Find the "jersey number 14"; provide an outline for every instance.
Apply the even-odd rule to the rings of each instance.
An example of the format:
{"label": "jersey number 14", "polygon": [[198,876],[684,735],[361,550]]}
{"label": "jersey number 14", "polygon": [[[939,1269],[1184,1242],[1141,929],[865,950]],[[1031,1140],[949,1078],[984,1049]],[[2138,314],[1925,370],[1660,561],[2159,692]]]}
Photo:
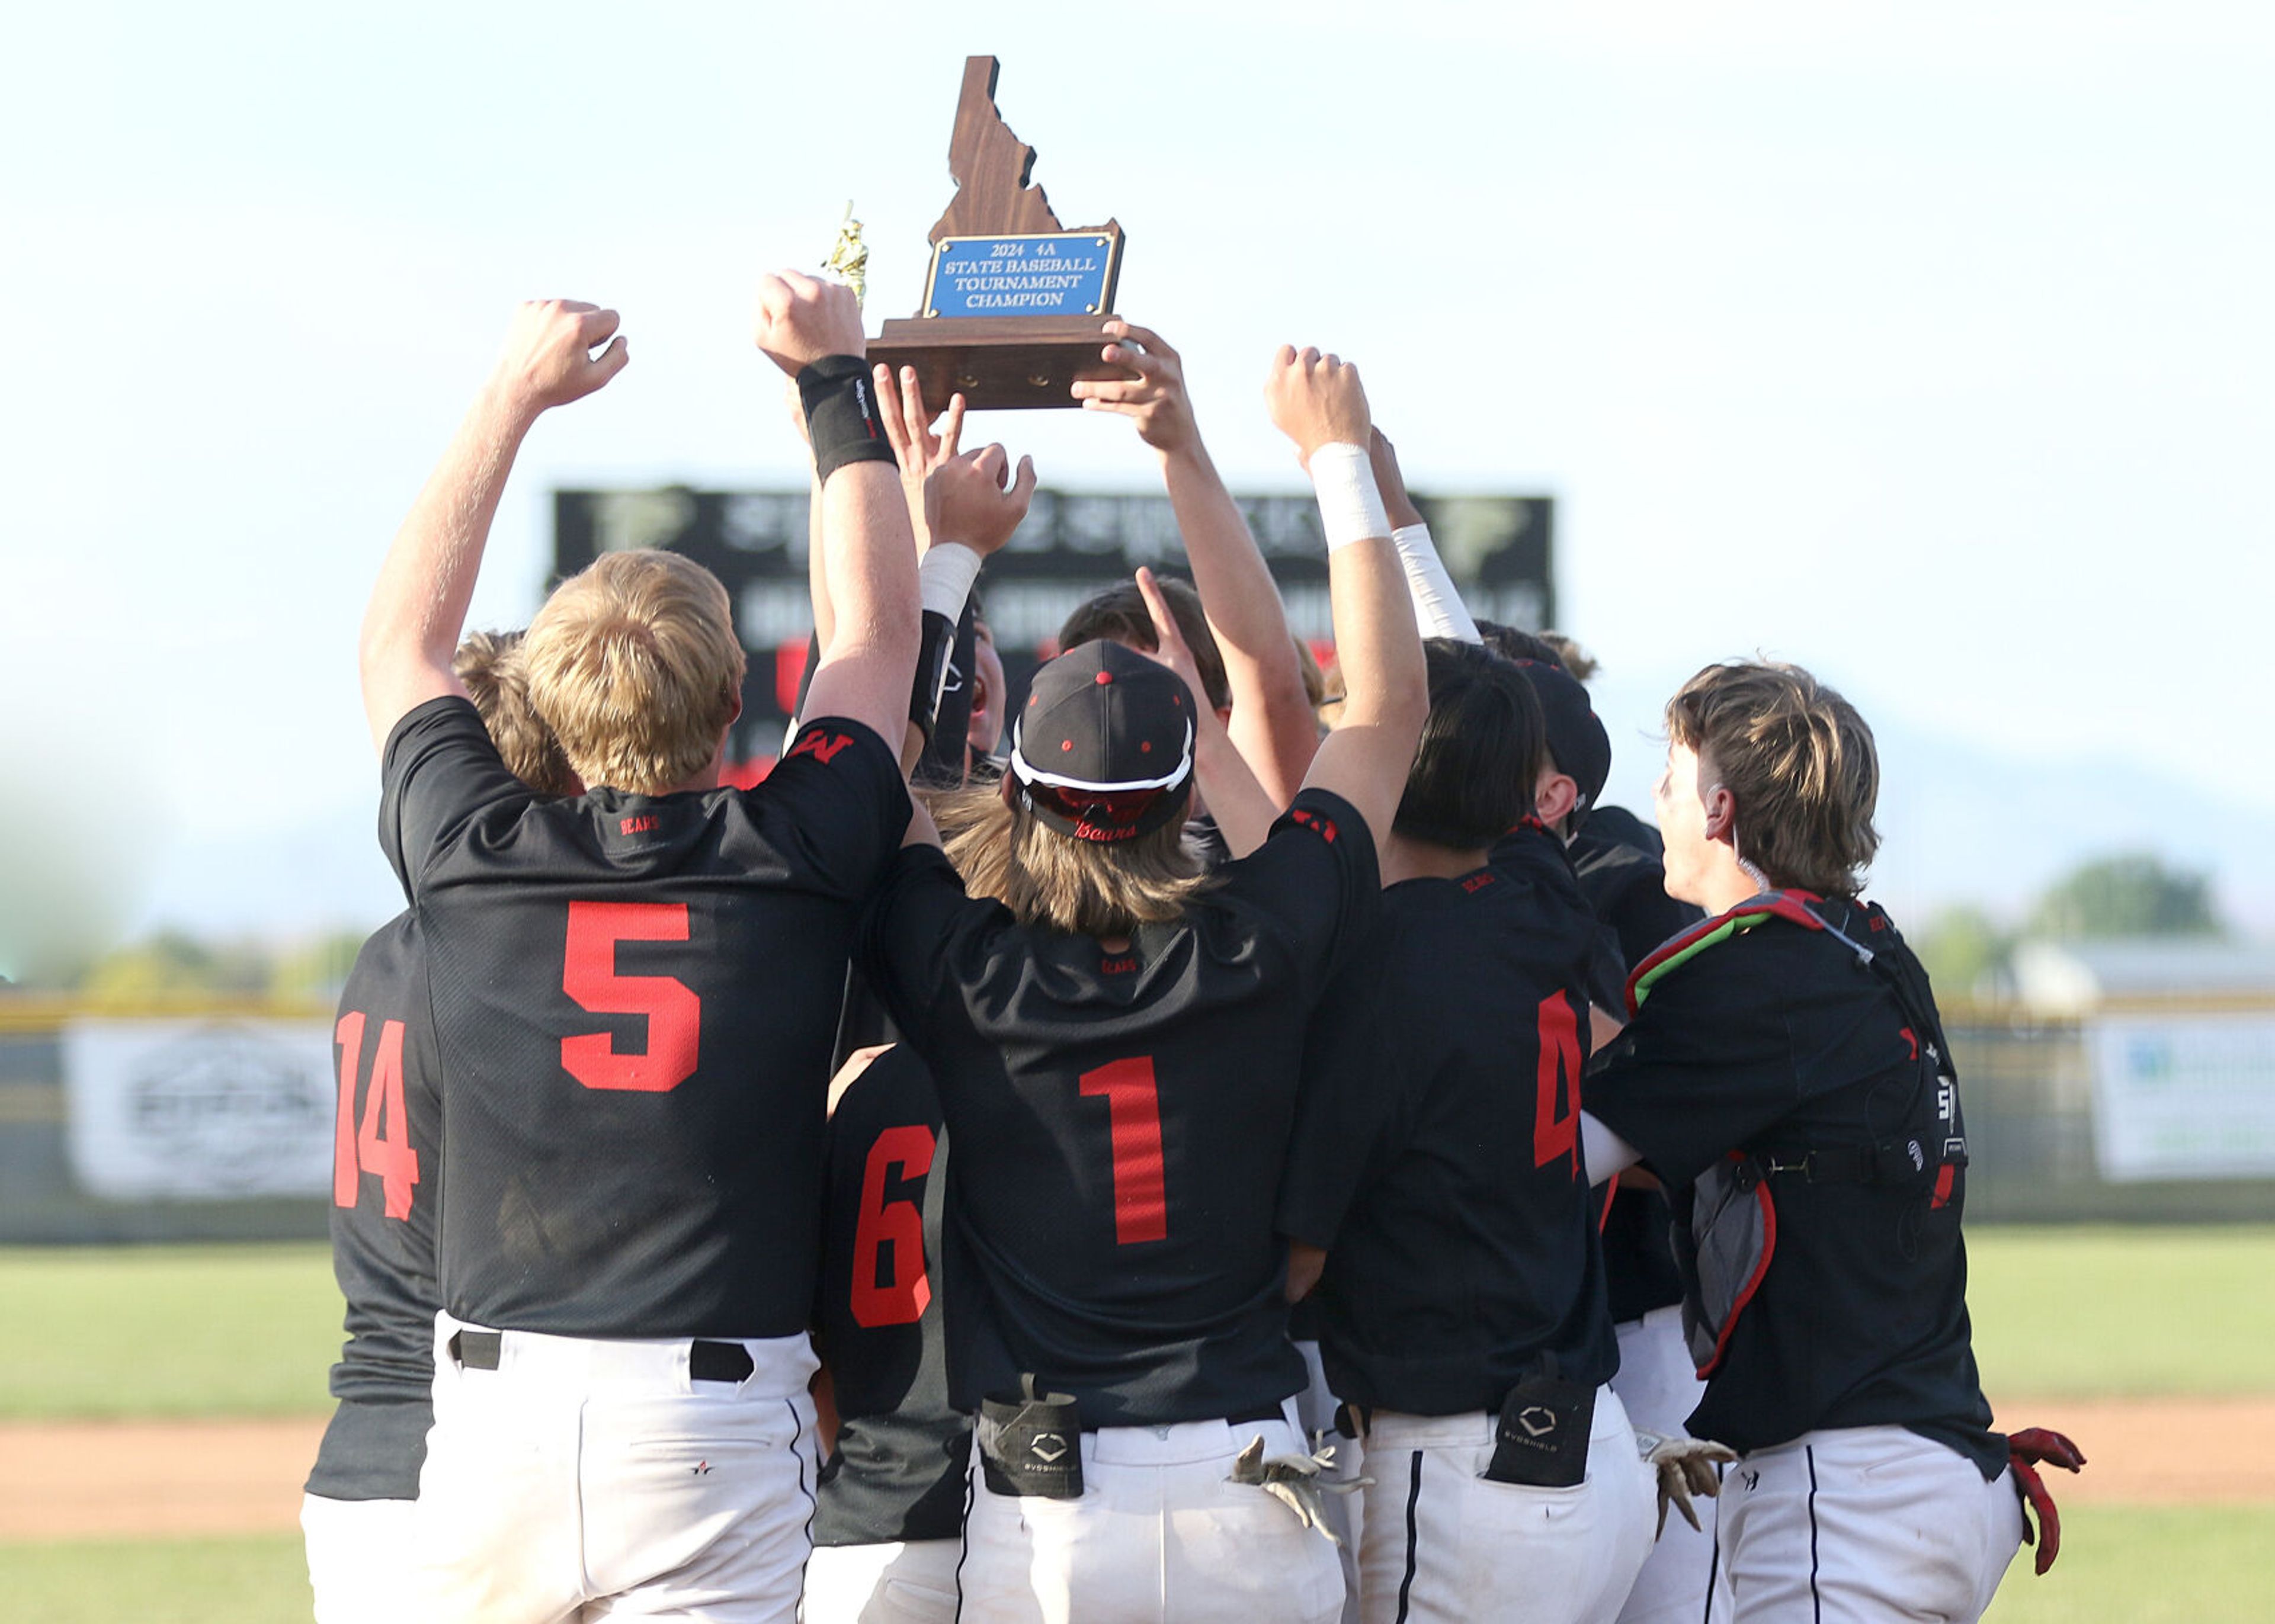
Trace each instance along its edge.
{"label": "jersey number 14", "polygon": [[409,1219],[414,1186],[419,1181],[419,1157],[410,1140],[404,1080],[404,1023],[388,1019],[381,1026],[369,1086],[359,1119],[357,1099],[367,1016],[358,1010],[342,1015],[334,1031],[338,1054],[338,1100],[336,1117],[334,1202],[342,1208],[357,1206],[364,1174],[376,1175],[382,1181],[385,1216],[397,1221]]}

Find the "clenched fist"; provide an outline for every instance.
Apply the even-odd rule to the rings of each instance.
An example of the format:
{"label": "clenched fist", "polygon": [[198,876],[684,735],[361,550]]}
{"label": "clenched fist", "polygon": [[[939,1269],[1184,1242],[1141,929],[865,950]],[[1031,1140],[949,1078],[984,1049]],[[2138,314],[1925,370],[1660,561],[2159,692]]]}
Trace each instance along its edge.
{"label": "clenched fist", "polygon": [[[630,359],[627,341],[617,334],[619,317],[616,311],[578,301],[549,300],[525,303],[517,309],[494,375],[495,384],[518,410],[532,416],[551,407],[572,402],[598,389],[622,370]],[[597,357],[590,351],[606,343]]]}
{"label": "clenched fist", "polygon": [[790,269],[762,277],[758,289],[754,329],[755,344],[791,378],[817,359],[834,355],[865,356],[865,341],[858,301],[849,287],[812,277]]}
{"label": "clenched fist", "polygon": [[1369,406],[1357,367],[1310,347],[1299,352],[1283,344],[1268,369],[1265,389],[1267,409],[1275,426],[1296,443],[1299,457],[1307,468],[1311,455],[1322,445],[1342,442],[1364,448],[1369,445],[1372,429]]}

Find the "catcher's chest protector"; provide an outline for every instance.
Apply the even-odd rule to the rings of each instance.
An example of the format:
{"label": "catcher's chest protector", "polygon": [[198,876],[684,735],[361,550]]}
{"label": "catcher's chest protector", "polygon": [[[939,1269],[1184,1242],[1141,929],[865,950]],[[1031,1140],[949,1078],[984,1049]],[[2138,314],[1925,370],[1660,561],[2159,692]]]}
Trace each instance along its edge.
{"label": "catcher's chest protector", "polygon": [[1928,992],[1907,955],[1878,953],[1838,929],[1810,905],[1821,900],[1805,892],[1767,893],[1674,939],[1639,966],[1628,990],[1631,1017],[1659,978],[1711,947],[1775,919],[1836,938],[1879,978],[1905,1015],[1918,1080],[1908,1107],[1894,1133],[1870,1142],[1732,1151],[1698,1176],[1691,1190],[1687,1223],[1679,1212],[1671,1238],[1684,1278],[1683,1325],[1689,1348],[1702,1380],[1719,1368],[1740,1316],[1762,1285],[1775,1254],[1779,1219],[1771,1185],[1780,1176],[1812,1182],[1872,1185],[1918,1198],[1925,1211],[1941,1209],[1957,1197],[1968,1157],[1954,1075]]}

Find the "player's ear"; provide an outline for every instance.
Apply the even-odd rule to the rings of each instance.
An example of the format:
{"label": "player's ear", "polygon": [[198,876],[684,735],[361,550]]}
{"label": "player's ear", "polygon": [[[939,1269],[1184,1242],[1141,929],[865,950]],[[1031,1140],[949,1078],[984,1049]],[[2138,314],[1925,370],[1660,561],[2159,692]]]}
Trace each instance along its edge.
{"label": "player's ear", "polygon": [[1577,805],[1578,795],[1576,782],[1571,777],[1550,767],[1544,769],[1536,783],[1534,793],[1534,814],[1543,823],[1552,827],[1558,827]]}
{"label": "player's ear", "polygon": [[740,717],[743,710],[743,703],[739,688],[729,690],[727,693],[729,707],[724,726],[729,729]]}
{"label": "player's ear", "polygon": [[1702,791],[1701,798],[1704,817],[1704,833],[1709,841],[1720,841],[1735,844],[1735,827],[1736,818],[1736,804],[1735,797],[1726,786],[1717,781]]}

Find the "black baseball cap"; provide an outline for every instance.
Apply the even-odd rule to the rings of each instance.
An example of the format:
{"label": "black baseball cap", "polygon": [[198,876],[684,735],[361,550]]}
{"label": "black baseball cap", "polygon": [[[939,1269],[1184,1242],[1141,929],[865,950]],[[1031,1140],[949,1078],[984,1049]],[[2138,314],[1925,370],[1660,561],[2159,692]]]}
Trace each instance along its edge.
{"label": "black baseball cap", "polygon": [[1543,711],[1547,747],[1557,770],[1575,780],[1579,797],[1569,826],[1576,834],[1600,795],[1608,775],[1612,754],[1606,729],[1594,713],[1585,687],[1565,669],[1543,661],[1522,659],[1513,661],[1530,681]]}
{"label": "black baseball cap", "polygon": [[1190,800],[1193,767],[1194,700],[1183,679],[1166,666],[1115,641],[1100,640],[1080,645],[1040,667],[1032,680],[1025,704],[1013,721],[1005,793],[1047,826],[1075,839],[1113,843],[1151,833],[1180,814]]}

